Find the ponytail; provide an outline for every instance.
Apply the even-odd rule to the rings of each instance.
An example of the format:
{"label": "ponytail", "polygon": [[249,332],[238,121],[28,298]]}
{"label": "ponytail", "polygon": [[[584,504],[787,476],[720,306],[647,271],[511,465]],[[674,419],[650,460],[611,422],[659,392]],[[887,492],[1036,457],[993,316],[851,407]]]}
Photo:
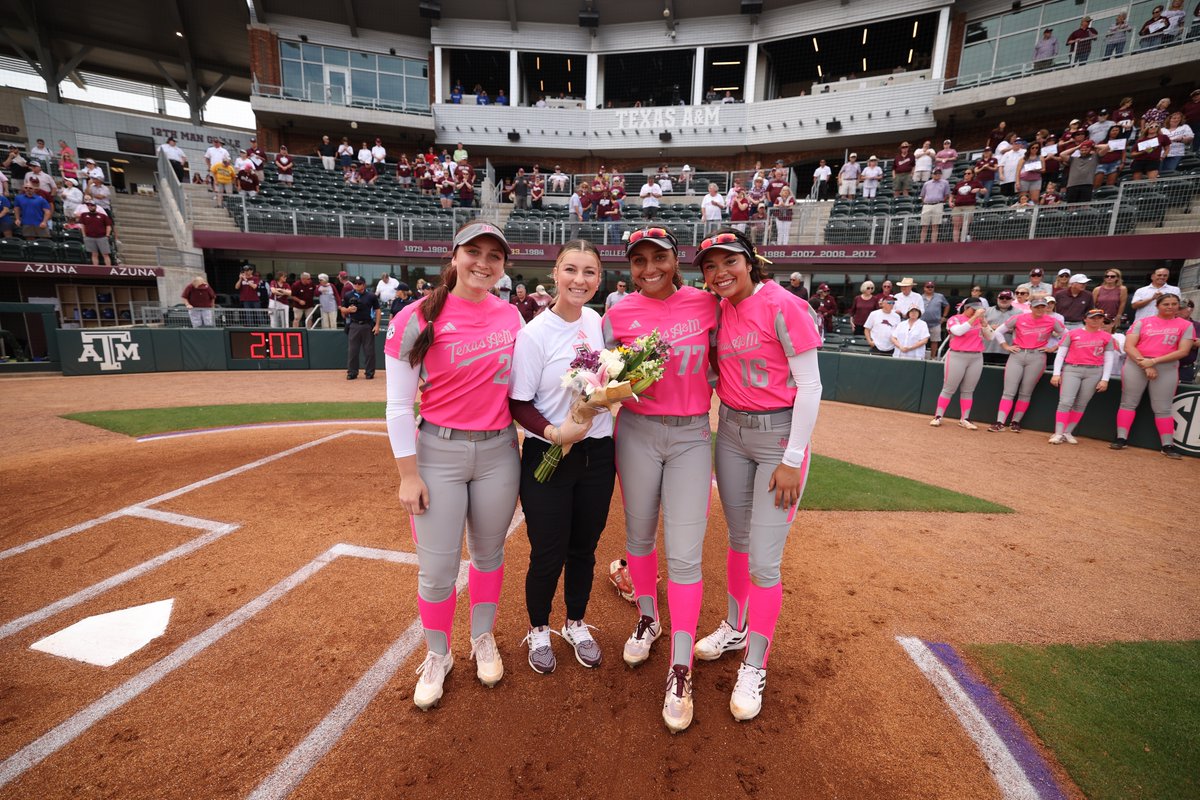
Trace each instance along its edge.
{"label": "ponytail", "polygon": [[417,337],[408,356],[409,363],[414,368],[418,367],[433,344],[434,338],[434,323],[444,307],[450,292],[457,284],[457,270],[452,262],[444,266],[441,273],[441,282],[419,306],[418,311],[426,322],[425,327]]}

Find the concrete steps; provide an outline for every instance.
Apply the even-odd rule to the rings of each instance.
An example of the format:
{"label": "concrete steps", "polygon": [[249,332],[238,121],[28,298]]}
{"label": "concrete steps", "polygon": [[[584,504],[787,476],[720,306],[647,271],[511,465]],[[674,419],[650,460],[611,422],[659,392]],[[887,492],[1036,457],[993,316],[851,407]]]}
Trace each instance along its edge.
{"label": "concrete steps", "polygon": [[157,248],[176,249],[176,243],[166,220],[160,199],[156,196],[114,194],[112,198],[117,238],[120,243],[118,256],[122,263],[137,265],[158,265]]}

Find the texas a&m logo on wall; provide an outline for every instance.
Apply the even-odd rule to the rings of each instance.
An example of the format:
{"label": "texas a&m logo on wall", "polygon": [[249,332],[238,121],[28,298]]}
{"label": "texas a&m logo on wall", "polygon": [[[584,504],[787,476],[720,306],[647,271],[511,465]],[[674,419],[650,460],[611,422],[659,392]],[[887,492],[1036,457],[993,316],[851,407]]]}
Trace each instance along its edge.
{"label": "texas a&m logo on wall", "polygon": [[129,331],[115,331],[113,332],[85,332],[81,333],[82,351],[78,359],[78,363],[98,363],[100,371],[121,371],[125,361],[140,361],[140,344],[131,342],[131,335]]}

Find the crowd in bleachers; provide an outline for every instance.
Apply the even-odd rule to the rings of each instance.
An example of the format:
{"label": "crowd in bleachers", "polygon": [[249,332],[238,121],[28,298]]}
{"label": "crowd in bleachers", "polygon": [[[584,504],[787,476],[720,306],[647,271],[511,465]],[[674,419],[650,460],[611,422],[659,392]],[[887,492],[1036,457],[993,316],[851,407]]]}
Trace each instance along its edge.
{"label": "crowd in bleachers", "polygon": [[16,145],[10,145],[0,165],[0,260],[106,264],[117,263],[111,193],[104,170],[92,157],[80,163],[73,149],[63,140],[59,140],[56,151],[51,151],[41,138],[26,152]]}

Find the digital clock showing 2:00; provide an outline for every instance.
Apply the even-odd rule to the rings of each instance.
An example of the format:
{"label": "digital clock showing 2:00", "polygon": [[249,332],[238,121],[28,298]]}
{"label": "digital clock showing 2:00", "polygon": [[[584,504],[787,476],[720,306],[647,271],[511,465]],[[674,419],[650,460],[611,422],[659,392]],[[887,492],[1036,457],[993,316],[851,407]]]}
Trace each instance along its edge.
{"label": "digital clock showing 2:00", "polygon": [[304,334],[300,331],[229,331],[230,358],[236,360],[267,361],[293,361],[305,359],[304,343]]}

